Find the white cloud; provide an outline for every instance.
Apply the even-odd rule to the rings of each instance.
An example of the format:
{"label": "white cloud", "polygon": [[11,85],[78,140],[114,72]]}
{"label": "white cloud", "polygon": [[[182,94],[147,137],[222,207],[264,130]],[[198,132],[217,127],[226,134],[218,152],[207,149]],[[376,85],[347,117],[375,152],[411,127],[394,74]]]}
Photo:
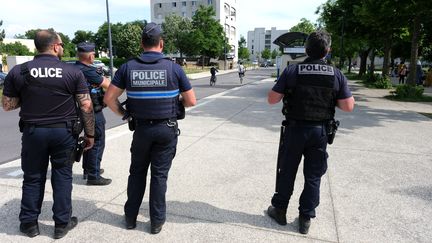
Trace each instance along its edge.
{"label": "white cloud", "polygon": [[258,1],[238,0],[239,9],[238,11],[238,24],[241,35],[247,37],[247,31],[251,31],[257,27],[263,27],[267,29],[274,27],[280,30],[288,30],[293,26],[300,22],[300,18],[305,18],[313,22],[315,22],[318,17],[315,13],[317,7],[324,3],[326,0],[304,0],[300,1],[286,0],[270,0]]}

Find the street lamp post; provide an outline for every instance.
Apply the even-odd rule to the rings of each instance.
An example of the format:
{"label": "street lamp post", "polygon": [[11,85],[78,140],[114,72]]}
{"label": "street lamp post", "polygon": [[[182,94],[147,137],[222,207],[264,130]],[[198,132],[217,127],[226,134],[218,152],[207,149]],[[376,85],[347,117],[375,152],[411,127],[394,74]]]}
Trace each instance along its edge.
{"label": "street lamp post", "polygon": [[226,53],[227,51],[227,47],[226,49],[227,43],[227,36],[226,38],[227,34],[226,21],[228,17],[229,16],[225,16],[224,29],[225,30],[224,33],[224,70],[226,70],[227,62],[227,56],[226,58],[227,53]]}
{"label": "street lamp post", "polygon": [[108,27],[108,35],[109,45],[110,63],[110,72],[111,80],[113,80],[113,61],[112,46],[112,42],[111,29],[109,13],[109,7],[108,0],[106,0],[107,19]]}

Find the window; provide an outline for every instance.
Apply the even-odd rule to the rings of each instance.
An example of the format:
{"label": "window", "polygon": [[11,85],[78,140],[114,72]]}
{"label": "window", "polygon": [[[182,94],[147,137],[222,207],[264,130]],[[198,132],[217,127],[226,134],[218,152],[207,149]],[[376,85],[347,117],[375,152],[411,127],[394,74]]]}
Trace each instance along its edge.
{"label": "window", "polygon": [[192,1],[192,6],[196,6],[196,1]]}
{"label": "window", "polygon": [[186,12],[182,12],[182,17],[186,17]]}
{"label": "window", "polygon": [[158,4],[159,8],[162,8],[162,3],[160,3]]}
{"label": "window", "polygon": [[182,4],[182,6],[186,6],[186,1],[183,1]]}
{"label": "window", "polygon": [[235,27],[231,27],[231,34],[232,36],[236,36],[236,28]]}
{"label": "window", "polygon": [[212,0],[208,0],[208,5],[212,5],[213,3],[213,1]]}
{"label": "window", "polygon": [[231,16],[235,17],[236,15],[236,9],[235,8],[231,8]]}
{"label": "window", "polygon": [[176,7],[176,2],[173,2],[172,5],[174,7]]}
{"label": "window", "polygon": [[254,49],[254,45],[252,45],[251,49],[253,50]]}

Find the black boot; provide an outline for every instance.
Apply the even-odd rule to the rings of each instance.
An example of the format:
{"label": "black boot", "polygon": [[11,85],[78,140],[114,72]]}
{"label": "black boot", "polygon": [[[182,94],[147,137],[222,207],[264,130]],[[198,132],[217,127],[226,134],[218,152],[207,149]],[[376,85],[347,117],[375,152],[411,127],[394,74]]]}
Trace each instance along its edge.
{"label": "black boot", "polygon": [[158,234],[162,229],[163,224],[164,226],[164,222],[160,223],[151,223],[151,234]]}
{"label": "black boot", "polygon": [[132,229],[136,228],[136,217],[129,217],[125,215],[126,228],[128,229]]}
{"label": "black boot", "polygon": [[28,223],[21,223],[20,226],[20,231],[25,234],[29,237],[32,238],[40,234],[38,224],[37,222],[32,222]]}
{"label": "black boot", "polygon": [[278,224],[282,225],[286,225],[287,224],[286,215],[286,210],[279,209],[272,206],[269,206],[267,212],[268,215],[275,220]]}
{"label": "black boot", "polygon": [[87,181],[87,185],[93,185],[100,186],[109,185],[112,181],[111,179],[105,178],[101,176],[97,179],[93,180],[88,179]]}
{"label": "black boot", "polygon": [[71,230],[78,224],[78,220],[77,217],[71,217],[69,223],[65,225],[56,225],[55,228],[54,235],[54,239],[58,239],[62,238]]}
{"label": "black boot", "polygon": [[299,232],[302,234],[308,234],[309,229],[311,224],[311,221],[309,216],[301,215],[300,213],[299,218]]}

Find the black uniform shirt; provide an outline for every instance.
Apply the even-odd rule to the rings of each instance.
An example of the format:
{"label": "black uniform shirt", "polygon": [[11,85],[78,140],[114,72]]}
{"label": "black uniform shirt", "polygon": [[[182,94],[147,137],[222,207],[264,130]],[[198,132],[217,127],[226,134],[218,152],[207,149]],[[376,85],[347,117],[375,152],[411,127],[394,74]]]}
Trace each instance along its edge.
{"label": "black uniform shirt", "polygon": [[21,70],[21,65],[16,65],[6,76],[3,94],[9,97],[19,97],[21,106],[20,115],[24,122],[39,124],[49,124],[73,120],[77,115],[75,103],[75,95],[89,93],[83,73],[73,65],[62,62],[55,56],[46,54],[36,55],[33,61],[28,62],[28,67],[30,74],[46,86],[55,88],[57,92],[46,88],[33,85],[25,86],[25,77],[20,74]]}

